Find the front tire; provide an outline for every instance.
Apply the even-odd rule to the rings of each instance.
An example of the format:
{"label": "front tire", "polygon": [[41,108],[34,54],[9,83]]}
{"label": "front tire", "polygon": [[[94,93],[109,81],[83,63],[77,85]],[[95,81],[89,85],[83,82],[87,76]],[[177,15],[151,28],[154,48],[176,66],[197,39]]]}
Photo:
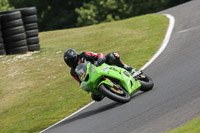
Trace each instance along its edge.
{"label": "front tire", "polygon": [[[152,89],[154,85],[153,80],[147,75],[143,73],[140,79],[138,79],[141,84],[141,86],[140,90],[145,92],[148,91],[152,90]],[[144,79],[143,77],[144,75]]]}
{"label": "front tire", "polygon": [[127,91],[125,91],[121,86],[118,90],[109,86],[105,84],[101,84],[99,87],[99,91],[105,95],[107,98],[108,96],[108,98],[120,103],[125,103],[130,101],[130,96]]}

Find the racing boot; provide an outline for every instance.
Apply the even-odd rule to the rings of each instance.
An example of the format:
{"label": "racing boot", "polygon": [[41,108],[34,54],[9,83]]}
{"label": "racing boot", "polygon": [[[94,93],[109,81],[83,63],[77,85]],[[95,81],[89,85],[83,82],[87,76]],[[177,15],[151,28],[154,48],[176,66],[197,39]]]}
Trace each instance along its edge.
{"label": "racing boot", "polygon": [[135,68],[134,70],[134,68],[125,64],[124,64],[123,68],[126,69],[132,76],[134,73]]}
{"label": "racing boot", "polygon": [[93,92],[91,95],[91,96],[93,100],[97,102],[101,101],[104,97],[104,96],[94,94]]}

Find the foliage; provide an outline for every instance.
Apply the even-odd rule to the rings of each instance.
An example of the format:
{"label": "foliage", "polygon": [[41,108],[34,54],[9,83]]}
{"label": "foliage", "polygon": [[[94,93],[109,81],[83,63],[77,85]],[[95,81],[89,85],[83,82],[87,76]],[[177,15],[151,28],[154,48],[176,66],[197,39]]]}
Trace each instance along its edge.
{"label": "foliage", "polygon": [[179,4],[190,0],[75,0],[19,0],[2,0],[5,1],[9,1],[11,5],[17,8],[21,8],[25,7],[36,6],[38,10],[39,26],[40,31],[44,31],[51,30],[69,28],[76,27],[100,23],[103,22],[113,21],[140,15],[159,11]]}
{"label": "foliage", "polygon": [[70,0],[9,0],[10,4],[14,6],[16,8],[20,8],[27,7],[36,6],[38,11],[38,17],[39,27],[40,31],[57,29],[61,29],[75,27],[75,26],[77,15],[75,12],[75,8],[80,7],[81,7],[83,2],[88,2],[89,0],[78,1]]}
{"label": "foliage", "polygon": [[12,7],[11,7],[8,1],[9,0],[0,0],[0,11],[4,11],[9,10],[14,8]]}
{"label": "foliage", "polygon": [[100,22],[104,22],[118,20],[125,18],[127,18],[127,16],[131,11],[133,8],[133,6],[131,5],[127,5],[129,4],[124,1],[126,0],[93,0],[88,3],[84,3],[82,8],[76,8],[76,13],[80,14],[79,15],[77,19],[77,26],[81,26],[95,24]]}
{"label": "foliage", "polygon": [[82,26],[100,23],[100,22],[104,22],[118,20],[130,17],[144,14],[149,13],[156,12],[175,5],[188,1],[189,0],[179,0],[175,1],[169,0],[93,0],[88,3],[84,3],[82,7],[78,8],[75,10],[78,15],[77,22],[77,26]]}

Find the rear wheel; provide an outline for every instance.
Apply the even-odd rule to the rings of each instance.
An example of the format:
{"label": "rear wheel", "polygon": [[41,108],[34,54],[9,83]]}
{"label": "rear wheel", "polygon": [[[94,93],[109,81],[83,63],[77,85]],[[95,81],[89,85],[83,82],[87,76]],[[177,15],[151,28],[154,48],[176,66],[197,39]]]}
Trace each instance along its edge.
{"label": "rear wheel", "polygon": [[142,73],[139,79],[138,79],[141,84],[141,86],[140,90],[145,92],[151,90],[153,88],[154,84],[152,79],[147,75],[143,73]]}
{"label": "rear wheel", "polygon": [[105,84],[101,84],[99,87],[99,91],[101,92],[107,97],[117,102],[121,103],[125,103],[130,101],[130,96],[127,91],[122,88],[121,86],[117,85],[116,86],[118,87],[112,87]]}

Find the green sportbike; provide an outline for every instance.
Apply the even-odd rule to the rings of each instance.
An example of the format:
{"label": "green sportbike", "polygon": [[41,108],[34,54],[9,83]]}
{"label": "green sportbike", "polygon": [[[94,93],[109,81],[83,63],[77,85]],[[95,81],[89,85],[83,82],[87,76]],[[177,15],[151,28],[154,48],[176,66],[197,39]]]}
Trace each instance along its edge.
{"label": "green sportbike", "polygon": [[139,90],[146,92],[152,89],[154,84],[152,80],[149,76],[145,74],[141,71],[136,71],[135,69],[132,75],[126,70],[120,67],[116,66],[112,66],[105,63],[98,67],[89,62],[85,62],[78,65],[75,70],[81,81],[81,88],[88,92],[91,92],[97,95],[104,97],[108,97],[108,98],[120,103],[125,103],[129,101],[130,101],[131,96]]}

